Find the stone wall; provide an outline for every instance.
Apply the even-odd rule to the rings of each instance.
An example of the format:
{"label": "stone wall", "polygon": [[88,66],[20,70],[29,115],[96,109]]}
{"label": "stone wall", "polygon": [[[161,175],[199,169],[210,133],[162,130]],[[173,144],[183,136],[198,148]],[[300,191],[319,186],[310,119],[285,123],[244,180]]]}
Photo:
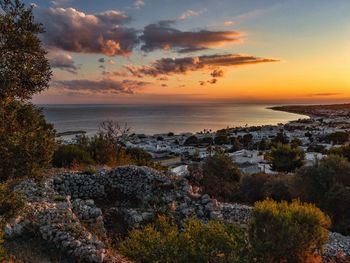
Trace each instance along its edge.
{"label": "stone wall", "polygon": [[[203,221],[211,219],[217,219],[247,227],[251,216],[252,208],[248,206],[237,204],[220,203],[206,195],[202,195],[195,192],[185,179],[176,177],[170,177],[146,167],[127,166],[116,168],[110,171],[102,171],[94,175],[89,175],[74,173],[68,173],[56,175],[41,183],[36,183],[30,180],[23,182],[16,187],[16,191],[22,192],[26,200],[25,214],[6,225],[5,232],[7,239],[22,234],[27,228],[39,232],[43,239],[55,245],[69,254],[78,261],[85,262],[130,262],[117,255],[110,256],[106,247],[102,240],[107,234],[107,218],[122,218],[126,228],[139,226],[153,220],[158,211],[173,210],[181,221],[191,216],[196,216]],[[350,238],[334,233],[330,233],[330,240],[325,248],[325,258],[333,258],[340,252],[350,254]]]}

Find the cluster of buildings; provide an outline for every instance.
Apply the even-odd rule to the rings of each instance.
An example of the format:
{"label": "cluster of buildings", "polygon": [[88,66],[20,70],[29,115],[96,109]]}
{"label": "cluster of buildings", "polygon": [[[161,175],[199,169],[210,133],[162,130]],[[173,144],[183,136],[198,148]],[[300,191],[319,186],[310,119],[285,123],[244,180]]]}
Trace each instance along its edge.
{"label": "cluster of buildings", "polygon": [[[153,160],[160,163],[165,166],[169,167],[173,173],[182,176],[186,174],[188,165],[194,161],[198,162],[203,160],[214,152],[212,148],[219,148],[227,153],[237,165],[244,173],[251,174],[262,172],[273,174],[269,163],[265,157],[266,151],[250,147],[242,148],[233,152],[231,143],[220,145],[209,145],[205,143],[199,143],[195,145],[189,145],[184,142],[191,136],[196,136],[200,142],[204,138],[211,137],[214,142],[218,132],[190,134],[189,133],[177,134],[135,135],[129,138],[125,145],[128,147],[135,147],[140,148],[146,151],[152,156]],[[324,153],[315,151],[313,146],[317,146],[323,149],[328,150],[333,147],[341,147],[332,141],[325,142],[324,139],[327,135],[339,132],[347,133],[350,128],[350,122],[348,118],[342,117],[338,117],[332,116],[328,118],[313,117],[308,119],[302,119],[290,122],[286,124],[259,126],[261,127],[230,128],[225,131],[226,136],[230,138],[241,138],[249,134],[252,140],[252,144],[258,144],[261,140],[272,141],[279,134],[283,134],[288,141],[298,140],[300,147],[305,153],[305,165],[313,165],[316,161],[325,157]]]}

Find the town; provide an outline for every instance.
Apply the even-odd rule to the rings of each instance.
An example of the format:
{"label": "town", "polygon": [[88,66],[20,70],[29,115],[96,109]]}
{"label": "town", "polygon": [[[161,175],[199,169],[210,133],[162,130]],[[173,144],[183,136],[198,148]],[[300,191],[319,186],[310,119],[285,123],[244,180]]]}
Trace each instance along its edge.
{"label": "town", "polygon": [[[292,121],[286,124],[270,125],[254,127],[242,127],[228,128],[212,132],[208,129],[194,134],[190,133],[174,134],[175,133],[149,135],[139,134],[134,134],[128,137],[126,146],[130,148],[141,148],[150,154],[155,162],[167,167],[175,174],[181,176],[185,176],[188,172],[188,165],[193,162],[200,162],[216,151],[222,151],[227,153],[243,173],[248,174],[264,173],[271,174],[278,173],[273,171],[266,155],[273,145],[290,143],[292,145],[302,150],[305,154],[304,165],[309,166],[314,165],[316,161],[325,158],[327,150],[339,148],[349,140],[350,121],[348,117],[349,111],[346,107],[323,109],[325,108],[312,108],[308,111],[302,106],[294,106],[294,112],[310,115],[302,119]],[[286,105],[286,109],[282,107],[274,108],[274,110],[290,110]]]}

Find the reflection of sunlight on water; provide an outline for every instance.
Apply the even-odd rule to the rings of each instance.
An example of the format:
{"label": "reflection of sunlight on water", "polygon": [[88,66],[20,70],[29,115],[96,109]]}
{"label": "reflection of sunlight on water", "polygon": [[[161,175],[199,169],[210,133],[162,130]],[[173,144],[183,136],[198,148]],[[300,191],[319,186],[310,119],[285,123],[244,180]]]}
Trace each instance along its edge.
{"label": "reflection of sunlight on water", "polygon": [[56,105],[44,106],[44,112],[49,122],[54,123],[55,127],[59,132],[77,130],[84,130],[90,135],[95,133],[100,122],[107,119],[127,123],[132,128],[132,132],[150,134],[172,132],[178,133],[183,132],[195,132],[207,129],[216,130],[228,127],[245,126],[254,126],[272,124],[285,123],[289,121],[307,117],[301,115],[267,109],[267,105],[240,105],[218,104],[202,104],[190,105],[185,105],[82,105]]}

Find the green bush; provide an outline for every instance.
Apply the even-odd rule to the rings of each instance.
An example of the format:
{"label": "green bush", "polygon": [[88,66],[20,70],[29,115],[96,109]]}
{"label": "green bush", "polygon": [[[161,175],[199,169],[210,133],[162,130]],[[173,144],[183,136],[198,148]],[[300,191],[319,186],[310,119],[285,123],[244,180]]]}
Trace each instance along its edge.
{"label": "green bush", "polygon": [[10,100],[0,101],[0,182],[10,178],[15,178],[27,176],[35,176],[39,174],[41,170],[49,165],[56,145],[55,140],[55,132],[52,125],[46,122],[41,110],[29,103],[25,103],[18,101]]}
{"label": "green bush", "polygon": [[69,145],[60,145],[56,151],[55,152],[53,158],[53,165],[56,167],[63,167],[70,168],[74,166],[79,166],[90,165],[94,163],[93,159],[90,157],[89,153],[83,150],[82,148],[72,144],[67,144]]}
{"label": "green bush", "polygon": [[289,145],[285,144],[278,144],[277,147],[272,148],[271,152],[269,157],[271,161],[272,169],[279,172],[292,172],[303,165],[305,155],[304,152],[297,148],[293,148]]}
{"label": "green bush", "polygon": [[325,215],[314,205],[301,203],[298,201],[294,201],[290,204],[285,201],[278,203],[270,199],[265,201],[256,203],[253,212],[249,236],[250,243],[252,247],[254,257],[261,263],[272,262],[305,263],[311,257],[322,250],[322,248],[328,238],[328,229],[330,225],[330,221],[329,217]]}
{"label": "green bush", "polygon": [[238,229],[232,225],[227,225],[214,221],[210,221],[207,225],[196,219],[191,219],[182,226],[183,231],[168,218],[160,217],[157,223],[146,226],[140,229],[135,229],[129,232],[128,237],[120,243],[119,248],[120,253],[139,263],[149,263],[153,262],[166,263],[189,263],[187,262],[198,263],[208,262],[215,263],[223,262],[241,263],[245,262],[247,245],[246,239],[243,233]]}

